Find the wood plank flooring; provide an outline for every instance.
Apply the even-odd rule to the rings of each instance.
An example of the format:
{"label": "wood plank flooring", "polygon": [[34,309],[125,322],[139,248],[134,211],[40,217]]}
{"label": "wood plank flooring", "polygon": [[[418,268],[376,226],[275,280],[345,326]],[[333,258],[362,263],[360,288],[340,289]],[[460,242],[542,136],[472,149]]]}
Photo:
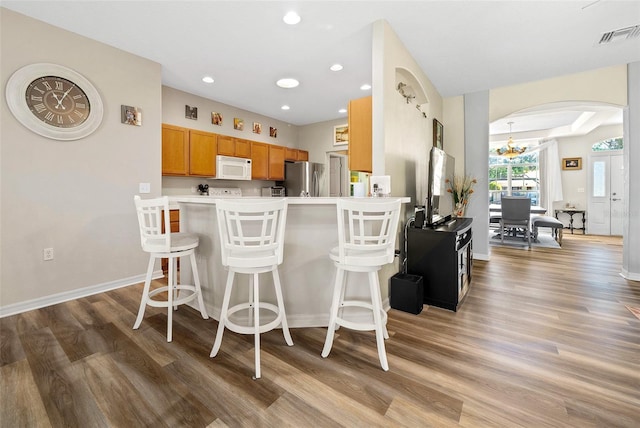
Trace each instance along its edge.
{"label": "wood plank flooring", "polygon": [[141,284],[1,319],[0,326],[0,426],[5,427],[207,427],[331,427],[335,426],[480,427],[640,427],[640,321],[624,306],[640,307],[640,283],[621,279],[621,239],[565,234],[562,250],[493,248],[491,262],[474,261],[472,288],[458,313],[427,306],[419,316],[393,310],[389,311],[387,351],[391,371],[380,370],[373,333],[339,330],[329,358],[320,358],[326,328],[291,329],[294,347],[287,347],[279,329],[262,335],[262,379],[253,381],[253,337],[226,332],[218,357],[208,358],[218,322],[202,319],[197,311],[184,307],[174,313],[174,342],[166,343],[166,313],[149,307],[140,330],[132,330],[139,302]]}

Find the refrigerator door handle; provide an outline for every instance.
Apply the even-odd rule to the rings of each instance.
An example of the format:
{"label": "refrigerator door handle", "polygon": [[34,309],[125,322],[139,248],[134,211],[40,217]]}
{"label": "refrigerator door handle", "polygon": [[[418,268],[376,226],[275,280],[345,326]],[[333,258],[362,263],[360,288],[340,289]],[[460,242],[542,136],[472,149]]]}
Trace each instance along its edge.
{"label": "refrigerator door handle", "polygon": [[317,196],[316,197],[320,196],[319,193],[319,179],[317,170],[314,170],[313,175],[313,196]]}

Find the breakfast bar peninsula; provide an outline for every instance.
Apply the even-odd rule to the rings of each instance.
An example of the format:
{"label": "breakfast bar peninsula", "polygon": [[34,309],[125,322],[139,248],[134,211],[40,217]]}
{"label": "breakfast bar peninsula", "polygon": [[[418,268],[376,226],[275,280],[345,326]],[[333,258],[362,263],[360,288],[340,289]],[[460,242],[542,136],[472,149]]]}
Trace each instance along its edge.
{"label": "breakfast bar peninsula", "polygon": [[[331,197],[288,197],[288,211],[285,231],[284,262],[279,268],[285,306],[289,327],[316,327],[328,325],[335,269],[329,257],[330,250],[338,244],[336,203],[339,198]],[[227,273],[221,263],[220,245],[214,196],[170,196],[170,201],[180,208],[180,230],[198,234],[200,241],[197,257],[198,270],[205,304],[208,314],[219,321],[220,312]],[[367,298],[369,294],[366,274],[352,274],[348,277],[349,291],[353,290],[353,297]],[[397,262],[384,267],[379,273],[383,302],[388,296],[388,279],[400,270]],[[248,277],[243,275],[235,280],[241,285],[235,288],[232,300],[245,300],[248,292]],[[267,300],[275,301],[270,275],[263,275],[260,279],[262,296]],[[192,281],[190,269],[184,267],[181,271],[183,283]],[[410,197],[401,197],[402,203],[410,203]],[[399,237],[403,228],[402,219],[398,231]],[[180,263],[189,263],[186,258]],[[388,299],[384,303],[388,309]],[[397,243],[404,242],[398,238]]]}

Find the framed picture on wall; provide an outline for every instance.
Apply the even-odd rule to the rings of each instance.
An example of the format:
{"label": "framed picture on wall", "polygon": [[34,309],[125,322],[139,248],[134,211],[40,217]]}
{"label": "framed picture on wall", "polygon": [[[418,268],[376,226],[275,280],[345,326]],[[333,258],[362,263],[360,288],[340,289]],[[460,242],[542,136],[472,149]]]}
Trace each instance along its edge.
{"label": "framed picture on wall", "polygon": [[198,108],[193,106],[185,105],[185,118],[195,120],[199,119],[198,118]]}
{"label": "framed picture on wall", "polygon": [[439,148],[439,149],[443,149],[443,126],[438,120],[434,118],[433,121],[433,146]]}
{"label": "framed picture on wall", "polygon": [[342,125],[334,126],[334,138],[333,145],[335,146],[348,144],[349,141],[348,124],[344,124]]}
{"label": "framed picture on wall", "polygon": [[577,157],[575,158],[563,158],[562,161],[562,169],[565,170],[581,170],[582,168],[582,159],[581,157]]}

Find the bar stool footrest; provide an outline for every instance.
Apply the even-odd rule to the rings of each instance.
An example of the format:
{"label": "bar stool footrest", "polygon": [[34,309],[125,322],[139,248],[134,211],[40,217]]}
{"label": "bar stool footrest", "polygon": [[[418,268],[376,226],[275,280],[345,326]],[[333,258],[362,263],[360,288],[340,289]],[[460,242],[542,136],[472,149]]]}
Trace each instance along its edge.
{"label": "bar stool footrest", "polygon": [[[374,322],[367,323],[347,320],[338,316],[336,319],[336,324],[339,326],[343,326],[350,329],[360,331],[372,331],[376,330],[376,326]],[[341,304],[340,309],[347,307],[358,307],[368,309],[369,311],[373,311],[373,304],[361,301],[352,301],[345,301]],[[386,326],[387,318],[387,313],[382,309],[380,310],[381,316],[382,324]]]}
{"label": "bar stool footrest", "polygon": [[[230,307],[227,311],[227,316],[224,321],[224,324],[226,328],[236,333],[243,334],[255,334],[255,326],[244,326],[230,321],[229,316],[236,312],[247,309],[254,310],[255,303],[251,304],[247,302]],[[259,302],[258,305],[260,309],[264,309],[276,314],[276,318],[269,322],[259,326],[259,333],[264,333],[273,330],[281,324],[282,320],[282,314],[278,307],[278,306],[268,303],[263,302]]]}
{"label": "bar stool footrest", "polygon": [[160,300],[153,300],[152,297],[156,295],[161,293],[166,292],[177,290],[186,290],[192,292],[186,296],[182,296],[172,301],[171,306],[177,306],[189,302],[193,300],[198,296],[196,288],[194,285],[179,285],[174,287],[164,286],[153,290],[148,293],[148,298],[146,304],[153,307],[162,307],[166,308],[170,306],[168,300],[158,301]]}

